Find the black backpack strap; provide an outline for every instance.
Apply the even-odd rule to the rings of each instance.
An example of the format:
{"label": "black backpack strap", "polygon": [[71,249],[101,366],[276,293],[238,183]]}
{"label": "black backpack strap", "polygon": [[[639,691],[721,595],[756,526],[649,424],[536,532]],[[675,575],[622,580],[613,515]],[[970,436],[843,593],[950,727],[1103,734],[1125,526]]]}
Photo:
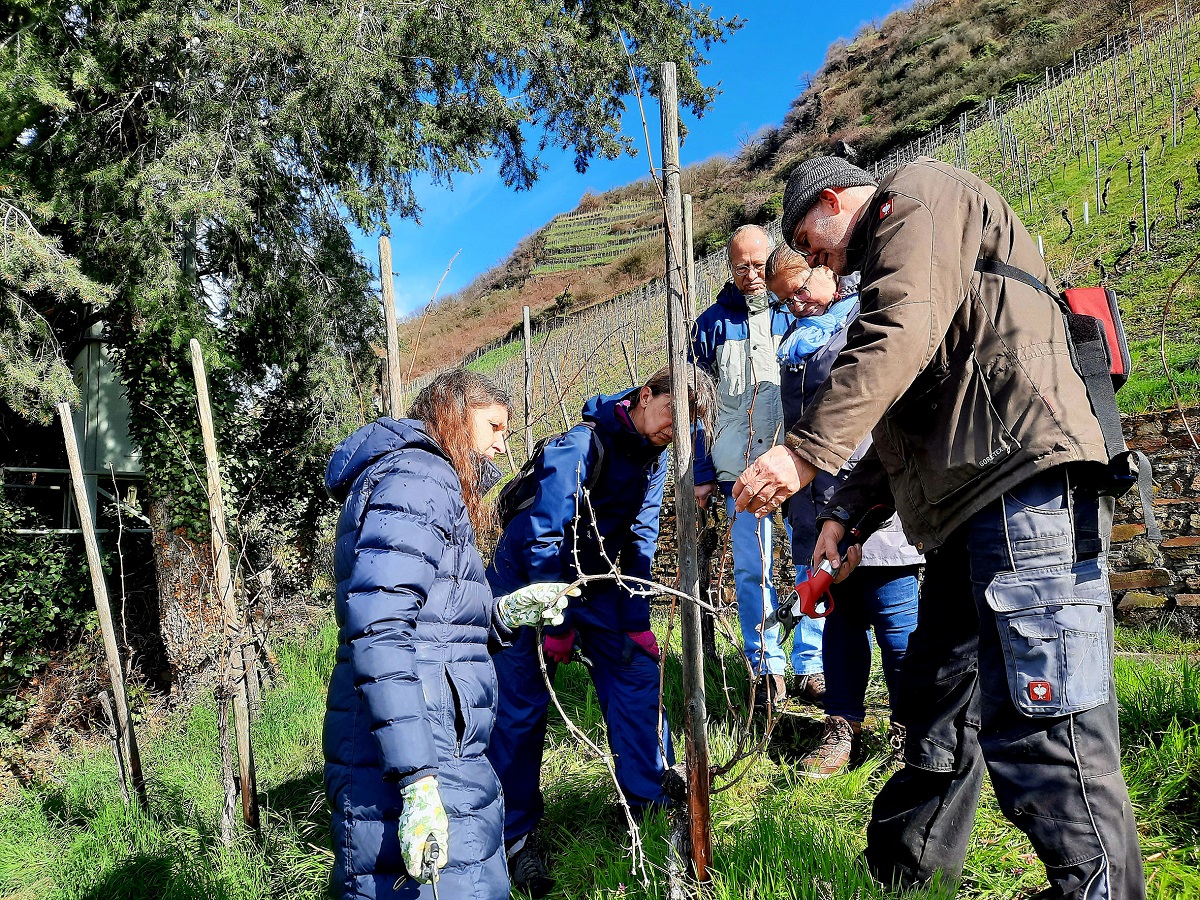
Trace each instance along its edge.
{"label": "black backpack strap", "polygon": [[975,270],[983,274],[991,274],[1004,278],[1020,281],[1053,299],[1059,306],[1069,310],[1065,302],[1059,294],[1051,290],[1048,286],[1031,274],[1020,268],[1001,261],[986,257],[981,257],[976,260]]}
{"label": "black backpack strap", "polygon": [[594,421],[586,419],[578,423],[590,429],[591,433],[591,442],[596,451],[597,456],[596,461],[585,482],[584,486],[590,493],[594,490],[601,476],[605,453],[604,443],[599,438]]}
{"label": "black backpack strap", "polygon": [[1129,451],[1124,439],[1119,411],[1116,404],[1108,347],[1103,324],[1093,317],[1078,314],[1071,310],[1065,299],[1031,274],[1007,263],[981,256],[976,262],[976,271],[1022,282],[1053,299],[1063,312],[1068,330],[1074,366],[1082,379],[1095,416],[1100,426],[1112,474],[1125,491],[1136,482],[1148,539],[1155,542],[1162,541],[1161,531],[1154,516],[1152,505],[1153,488],[1152,471],[1148,458],[1141,451]]}

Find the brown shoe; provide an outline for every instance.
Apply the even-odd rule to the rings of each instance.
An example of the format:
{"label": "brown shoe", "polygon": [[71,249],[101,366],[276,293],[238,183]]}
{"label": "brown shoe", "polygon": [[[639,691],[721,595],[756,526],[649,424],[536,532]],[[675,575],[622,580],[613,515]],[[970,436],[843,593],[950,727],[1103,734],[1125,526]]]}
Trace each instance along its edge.
{"label": "brown shoe", "polygon": [[825,680],[822,672],[807,675],[795,676],[794,685],[791,695],[800,702],[816,706],[823,707],[825,695]]}
{"label": "brown shoe", "polygon": [[754,687],[753,700],[755,712],[766,714],[776,711],[786,705],[787,699],[787,692],[786,681],[782,675],[772,674],[764,674],[757,679]]}
{"label": "brown shoe", "polygon": [[827,778],[843,770],[848,764],[861,734],[861,723],[853,722],[839,716],[828,716],[819,746],[801,761],[801,770],[806,776],[819,779]]}

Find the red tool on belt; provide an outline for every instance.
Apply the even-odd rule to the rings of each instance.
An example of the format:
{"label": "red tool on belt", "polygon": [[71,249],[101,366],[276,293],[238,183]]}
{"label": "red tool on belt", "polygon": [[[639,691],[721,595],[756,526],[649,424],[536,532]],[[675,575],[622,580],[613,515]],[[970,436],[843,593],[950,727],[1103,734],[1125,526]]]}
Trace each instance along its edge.
{"label": "red tool on belt", "polygon": [[[834,602],[830,589],[841,567],[834,568],[827,557],[806,579],[797,583],[794,590],[779,607],[776,618],[782,629],[780,641],[784,641],[798,623],[801,614],[810,618],[824,618],[834,610]],[[867,511],[857,524],[849,529],[837,548],[840,559],[844,561],[849,548],[854,545],[863,543],[869,536],[886,524],[895,511],[887,506],[877,505]]]}

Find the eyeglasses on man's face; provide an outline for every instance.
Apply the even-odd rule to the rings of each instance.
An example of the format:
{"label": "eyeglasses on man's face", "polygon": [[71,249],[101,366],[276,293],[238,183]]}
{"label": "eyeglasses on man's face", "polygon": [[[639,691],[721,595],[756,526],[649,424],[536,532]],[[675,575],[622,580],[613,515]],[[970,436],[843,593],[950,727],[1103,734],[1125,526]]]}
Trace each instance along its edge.
{"label": "eyeglasses on man's face", "polygon": [[766,262],[758,262],[750,261],[738,265],[733,268],[733,273],[739,277],[746,277],[751,271],[755,271],[760,274],[765,274]]}

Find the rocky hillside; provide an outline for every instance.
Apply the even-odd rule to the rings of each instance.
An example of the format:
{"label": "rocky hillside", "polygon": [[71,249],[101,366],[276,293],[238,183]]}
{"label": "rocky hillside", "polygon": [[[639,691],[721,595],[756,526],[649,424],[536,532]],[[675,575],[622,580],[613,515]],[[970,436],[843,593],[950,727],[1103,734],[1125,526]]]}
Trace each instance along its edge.
{"label": "rocky hillside", "polygon": [[[751,139],[734,158],[716,157],[684,169],[683,189],[694,197],[694,244],[698,255],[720,248],[734,228],[748,222],[763,223],[780,215],[785,178],[799,161],[820,151],[850,154],[863,164],[875,161],[897,146],[981,105],[990,96],[1002,98],[1024,83],[1041,80],[1045,67],[1071,60],[1076,51],[1102,43],[1107,33],[1138,29],[1172,7],[1170,0],[1102,0],[1087,4],[1056,0],[920,0],[830,46],[822,68],[807,79],[808,85],[783,116],[781,124]],[[635,286],[662,272],[662,234],[654,229],[656,195],[652,184],[643,180],[600,195],[586,195],[573,213],[560,216],[521,242],[503,264],[479,276],[471,285],[401,325],[402,345],[412,348],[425,317],[416,372],[447,365],[509,331],[519,321],[523,304],[542,317],[572,313]]]}

